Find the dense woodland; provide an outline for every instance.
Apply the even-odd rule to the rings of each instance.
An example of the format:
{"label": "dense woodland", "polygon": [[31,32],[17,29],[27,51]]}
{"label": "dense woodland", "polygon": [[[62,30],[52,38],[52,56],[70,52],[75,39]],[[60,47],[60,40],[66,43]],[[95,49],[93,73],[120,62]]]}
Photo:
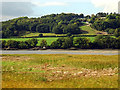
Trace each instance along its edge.
{"label": "dense woodland", "polygon": [[56,14],[46,15],[38,18],[34,18],[22,17],[17,18],[7,21],[2,22],[2,37],[4,38],[8,38],[12,36],[19,36],[23,34],[27,31],[32,32],[47,33],[64,34],[70,33],[73,34],[81,34],[82,32],[79,27],[83,25],[83,22],[87,22],[91,23],[91,27],[96,29],[96,30],[108,32],[110,34],[116,34],[120,33],[120,14],[112,13],[114,14],[102,13],[98,13],[95,15],[89,15],[85,16],[84,14],[76,14],[70,13],[68,14],[62,13],[60,14]]}

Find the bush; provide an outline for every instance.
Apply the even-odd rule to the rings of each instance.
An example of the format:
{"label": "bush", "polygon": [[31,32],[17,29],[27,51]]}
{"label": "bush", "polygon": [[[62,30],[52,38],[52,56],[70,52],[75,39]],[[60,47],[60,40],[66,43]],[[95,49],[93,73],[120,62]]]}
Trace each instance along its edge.
{"label": "bush", "polygon": [[43,37],[43,34],[39,34],[39,37]]}

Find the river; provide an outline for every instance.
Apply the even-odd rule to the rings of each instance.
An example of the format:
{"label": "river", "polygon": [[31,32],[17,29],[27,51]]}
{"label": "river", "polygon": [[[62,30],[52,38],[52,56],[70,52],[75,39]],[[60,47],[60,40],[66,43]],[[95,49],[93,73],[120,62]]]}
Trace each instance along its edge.
{"label": "river", "polygon": [[0,50],[1,53],[4,54],[71,54],[86,55],[120,55],[119,51],[117,50]]}

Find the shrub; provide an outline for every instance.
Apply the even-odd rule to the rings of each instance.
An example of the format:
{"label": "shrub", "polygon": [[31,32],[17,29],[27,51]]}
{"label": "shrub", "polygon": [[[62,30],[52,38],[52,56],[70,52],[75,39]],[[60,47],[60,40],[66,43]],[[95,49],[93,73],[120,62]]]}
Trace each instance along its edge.
{"label": "shrub", "polygon": [[39,34],[39,37],[43,37],[43,34]]}

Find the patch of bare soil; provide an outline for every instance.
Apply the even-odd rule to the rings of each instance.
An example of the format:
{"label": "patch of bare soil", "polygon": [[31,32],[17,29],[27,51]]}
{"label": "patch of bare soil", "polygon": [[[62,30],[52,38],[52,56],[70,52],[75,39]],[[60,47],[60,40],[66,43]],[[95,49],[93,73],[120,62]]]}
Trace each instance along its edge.
{"label": "patch of bare soil", "polygon": [[80,69],[67,67],[65,65],[57,67],[52,67],[51,65],[47,64],[46,65],[40,66],[41,65],[35,66],[30,66],[35,70],[45,71],[45,73],[43,73],[45,78],[48,80],[46,81],[51,81],[65,79],[75,78],[84,77],[95,77],[108,76],[112,76],[116,74],[118,74],[118,68],[110,69],[112,68],[100,70],[95,70],[83,68]]}
{"label": "patch of bare soil", "polygon": [[7,56],[2,56],[2,60],[5,61],[22,61],[22,60],[26,61],[32,59],[30,57],[20,56],[15,56],[11,57],[13,56],[9,56],[5,57]]}

